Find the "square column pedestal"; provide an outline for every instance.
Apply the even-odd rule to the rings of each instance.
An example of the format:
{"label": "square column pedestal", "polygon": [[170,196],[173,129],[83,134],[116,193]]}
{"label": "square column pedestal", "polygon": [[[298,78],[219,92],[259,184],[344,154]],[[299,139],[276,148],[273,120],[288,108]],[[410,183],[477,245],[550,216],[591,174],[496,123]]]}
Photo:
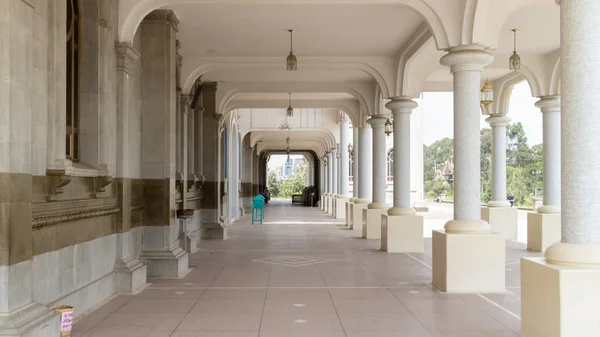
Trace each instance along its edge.
{"label": "square column pedestal", "polygon": [[342,197],[343,198],[336,198],[336,207],[335,218],[340,219],[345,219],[346,217],[346,205],[349,199],[350,198],[346,198]]}
{"label": "square column pedestal", "polygon": [[533,212],[529,212],[527,218],[527,249],[536,252],[543,252],[551,245],[561,240],[561,217],[560,213],[548,214]]}
{"label": "square column pedestal", "polygon": [[366,239],[381,239],[382,223],[382,215],[387,215],[388,208],[372,209],[367,208],[363,210],[363,224],[362,231],[363,233],[362,237]]}
{"label": "square column pedestal", "polygon": [[367,209],[368,205],[367,203],[354,203],[352,206],[352,215],[351,213],[352,221],[350,225],[350,228],[354,230],[358,230],[362,232],[364,219],[363,221],[363,211]]}
{"label": "square column pedestal", "polygon": [[526,337],[593,337],[600,336],[600,327],[598,316],[600,309],[600,269],[586,269],[578,267],[556,265],[547,263],[545,258],[521,258],[521,305],[522,309],[521,336]]}
{"label": "square column pedestal", "polygon": [[352,212],[354,204],[354,202],[347,201],[345,204],[346,204],[345,217],[346,215],[346,225],[350,228],[352,229],[353,227],[353,221]]}
{"label": "square column pedestal", "polygon": [[408,252],[421,253],[424,251],[423,224],[423,217],[418,215],[392,216],[385,214],[381,216],[381,250],[385,252],[396,253],[410,253]]}
{"label": "square column pedestal", "polygon": [[481,207],[481,219],[489,223],[491,228],[491,231],[500,234],[510,240],[517,241],[518,233],[518,209],[515,207]]}
{"label": "square column pedestal", "polygon": [[324,210],[327,214],[329,207],[329,196],[323,196],[323,212]]}
{"label": "square column pedestal", "polygon": [[333,196],[329,196],[328,198],[327,213],[331,215],[333,215],[334,199],[334,197]]}
{"label": "square column pedestal", "polygon": [[482,233],[460,234],[447,233],[439,230],[434,230],[432,239],[433,263],[432,274],[434,287],[441,291],[451,293],[505,292],[505,240],[502,235],[495,233]]}

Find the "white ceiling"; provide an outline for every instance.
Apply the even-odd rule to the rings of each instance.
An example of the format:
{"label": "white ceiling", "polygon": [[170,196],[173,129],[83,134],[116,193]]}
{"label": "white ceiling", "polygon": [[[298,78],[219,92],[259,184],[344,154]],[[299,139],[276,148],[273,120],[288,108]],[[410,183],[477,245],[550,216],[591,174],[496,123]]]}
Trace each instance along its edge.
{"label": "white ceiling", "polygon": [[517,11],[510,16],[504,25],[499,37],[498,51],[506,53],[513,51],[513,36],[512,29],[518,29],[517,38],[517,49],[519,53],[532,54],[545,54],[560,48],[560,7],[553,3],[542,5],[535,5],[527,6]]}
{"label": "white ceiling", "polygon": [[[292,102],[297,101],[301,101],[308,100],[306,101],[323,100],[354,100],[355,97],[347,93],[292,93]],[[288,94],[284,93],[240,93],[235,96],[233,100],[262,100],[285,101],[289,99]]]}
{"label": "white ceiling", "polygon": [[372,81],[373,79],[370,75],[362,71],[342,70],[325,70],[303,69],[300,63],[298,71],[291,72],[285,70],[285,58],[282,56],[282,70],[222,70],[212,71],[203,75],[203,80],[209,82],[351,82]]}
{"label": "white ceiling", "polygon": [[294,28],[294,50],[298,57],[307,56],[394,56],[423,22],[422,17],[415,11],[408,7],[395,4],[309,3],[237,3],[183,3],[170,6],[176,13],[180,20],[179,37],[182,42],[182,55],[187,56],[243,56],[247,57],[266,56],[285,56],[289,51],[289,34],[285,29]]}

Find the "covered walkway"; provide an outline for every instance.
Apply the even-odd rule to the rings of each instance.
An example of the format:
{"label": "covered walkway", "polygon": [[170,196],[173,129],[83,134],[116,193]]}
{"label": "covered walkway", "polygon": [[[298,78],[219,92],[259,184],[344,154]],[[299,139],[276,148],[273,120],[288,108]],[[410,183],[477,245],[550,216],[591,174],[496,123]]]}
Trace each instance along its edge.
{"label": "covered walkway", "polygon": [[[534,255],[526,252],[523,245],[507,241],[506,274],[507,292],[502,294],[442,294],[431,288],[431,240],[426,238],[426,254],[389,254],[379,251],[380,240],[362,240],[358,231],[349,230],[344,224],[319,210],[292,205],[288,202],[275,201],[267,205],[264,225],[251,225],[247,216],[230,227],[228,240],[200,242],[199,251],[190,255],[190,273],[182,279],[149,280],[150,286],[137,295],[118,295],[91,313],[83,315],[75,325],[75,336],[96,337],[104,336],[245,337],[306,337],[310,336],[327,337],[349,336],[358,337],[431,337],[501,337],[518,336],[520,325],[519,257]],[[425,215],[425,223],[436,220]]]}

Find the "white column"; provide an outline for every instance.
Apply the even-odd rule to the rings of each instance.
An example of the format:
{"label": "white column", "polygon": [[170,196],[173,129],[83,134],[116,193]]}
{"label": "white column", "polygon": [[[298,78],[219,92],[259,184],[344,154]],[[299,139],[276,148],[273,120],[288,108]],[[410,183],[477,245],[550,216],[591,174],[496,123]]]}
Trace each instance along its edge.
{"label": "white column", "polygon": [[349,193],[349,151],[348,153],[349,135],[350,130],[349,127],[349,120],[346,114],[345,116],[340,124],[340,184],[340,194],[345,197],[347,197]]}
{"label": "white column", "polygon": [[333,160],[334,156],[332,152],[328,152],[327,155],[327,183],[327,194],[330,195],[333,193]]}
{"label": "white column", "polygon": [[392,100],[385,106],[392,111],[394,118],[393,122],[394,126],[393,139],[394,149],[393,153],[394,159],[393,169],[394,173],[394,178],[393,207],[388,210],[388,215],[395,215],[414,214],[415,211],[410,204],[410,119],[412,111],[419,105],[409,97],[399,97]]}
{"label": "white column", "polygon": [[461,46],[453,49],[440,60],[441,64],[450,67],[453,75],[454,107],[454,219],[446,223],[445,228],[447,232],[486,232],[490,229],[489,224],[481,219],[480,200],[480,91],[481,74],[483,67],[493,62],[493,56],[478,46]]}
{"label": "white column", "polygon": [[560,96],[547,96],[542,98],[534,105],[541,110],[543,117],[543,163],[544,167],[543,182],[543,189],[544,193],[543,202],[543,206],[538,208],[538,213],[560,213],[561,197],[560,199],[561,189],[561,141],[560,137],[561,133],[561,123],[560,118],[561,103]]}
{"label": "white column", "polygon": [[372,181],[372,201],[369,205],[369,209],[387,208],[386,199],[386,136],[384,132],[384,125],[387,119],[387,116],[381,115],[374,115],[368,122],[372,128],[372,152],[373,158]]}
{"label": "white column", "polygon": [[485,120],[490,124],[492,131],[492,200],[486,204],[489,207],[508,207],[511,205],[507,200],[506,185],[506,145],[507,143],[506,128],[511,119],[507,115],[490,116]]}
{"label": "white column", "polygon": [[358,128],[358,147],[357,151],[361,151],[358,154],[358,170],[359,172],[357,181],[354,182],[358,187],[358,198],[357,203],[367,203],[371,200],[372,192],[372,141],[372,129],[366,124],[365,126]]}
{"label": "white column", "polygon": [[338,166],[337,149],[332,149],[331,152],[332,156],[331,154],[332,166],[331,164],[332,170],[332,192],[331,192],[334,196],[338,194],[339,193],[338,188],[338,175]]}
{"label": "white column", "polygon": [[600,265],[600,199],[596,196],[600,195],[600,152],[597,132],[600,128],[600,102],[595,95],[600,91],[600,43],[600,2],[591,0],[570,1],[562,0],[561,5],[562,75],[562,117],[560,124],[561,144],[556,144],[557,139],[551,139],[556,133],[559,112],[550,106],[555,105],[556,98],[552,104],[543,104],[544,98],[537,105],[542,107],[544,115],[544,185],[548,182],[549,186],[544,186],[544,205],[550,205],[559,198],[554,193],[561,188],[559,184],[555,184],[555,176],[561,164],[553,155],[547,156],[552,149],[562,147],[560,153],[563,167],[561,201],[561,241],[546,250],[546,258],[552,262],[569,263],[584,265]]}
{"label": "white column", "polygon": [[359,197],[358,190],[358,177],[360,173],[359,170],[359,155],[358,134],[359,130],[358,126],[353,125],[353,142],[352,140],[353,147],[352,157],[353,179],[353,194],[352,192],[353,198],[349,201],[354,202]]}

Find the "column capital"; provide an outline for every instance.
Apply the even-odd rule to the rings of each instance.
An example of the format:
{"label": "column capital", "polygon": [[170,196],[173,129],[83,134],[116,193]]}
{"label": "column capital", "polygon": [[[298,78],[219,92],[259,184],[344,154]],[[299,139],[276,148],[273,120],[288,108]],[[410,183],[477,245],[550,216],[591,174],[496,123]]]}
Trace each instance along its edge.
{"label": "column capital", "polygon": [[484,67],[492,63],[494,58],[490,53],[484,50],[482,46],[472,45],[465,45],[456,47],[450,49],[449,53],[443,56],[440,60],[440,64],[450,67],[452,73],[464,71],[482,71]]}
{"label": "column capital", "polygon": [[130,76],[132,75],[131,67],[136,60],[141,56],[140,52],[135,49],[131,43],[123,43],[119,42],[115,44],[115,48],[117,55],[117,70],[122,71],[126,73]]}
{"label": "column capital", "polygon": [[383,128],[385,123],[387,120],[389,116],[387,115],[374,115],[366,122],[373,128]]}
{"label": "column capital", "polygon": [[395,97],[390,100],[385,106],[387,109],[391,110],[393,115],[400,113],[406,113],[411,114],[413,110],[417,108],[418,104],[411,97],[403,96]]}
{"label": "column capital", "polygon": [[484,120],[488,123],[493,127],[502,126],[507,126],[510,121],[512,120],[509,116],[505,115],[493,115]]}
{"label": "column capital", "polygon": [[553,95],[549,96],[545,96],[539,97],[541,99],[535,103],[535,107],[539,108],[540,109],[542,113],[549,112],[560,112],[561,106],[561,99],[559,95]]}
{"label": "column capital", "polygon": [[329,152],[329,154],[334,155],[337,153],[337,149],[336,148],[332,148]]}

